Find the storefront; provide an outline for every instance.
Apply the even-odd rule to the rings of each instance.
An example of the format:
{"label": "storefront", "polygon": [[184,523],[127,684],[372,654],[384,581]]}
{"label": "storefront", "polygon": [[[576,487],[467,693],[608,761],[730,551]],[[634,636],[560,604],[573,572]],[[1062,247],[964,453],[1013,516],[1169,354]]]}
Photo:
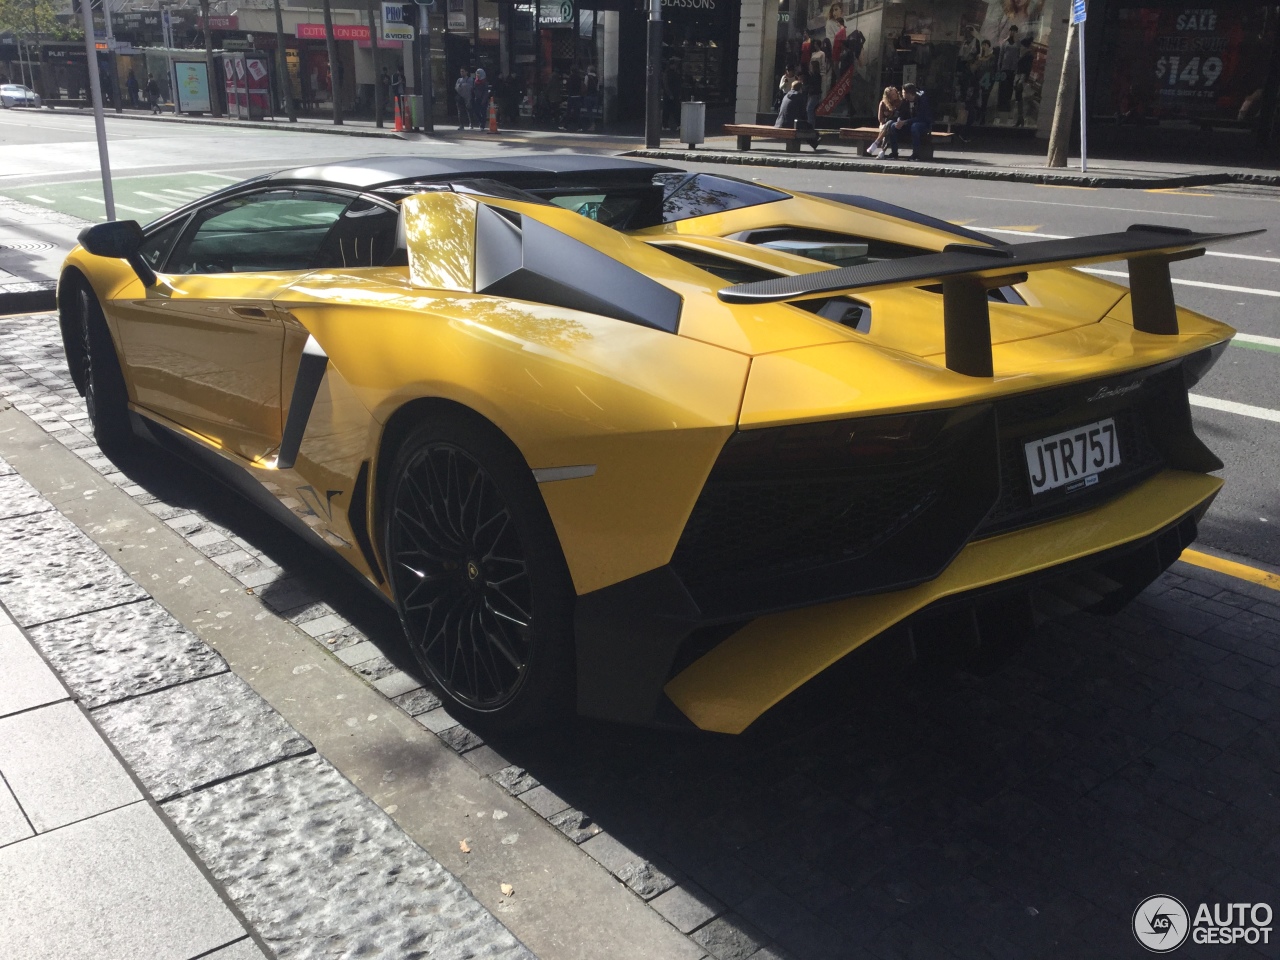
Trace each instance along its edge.
{"label": "storefront", "polygon": [[[927,91],[939,121],[988,126],[1036,126],[1042,97],[1052,17],[1046,15],[1045,0],[909,0],[893,3],[864,3],[859,0],[776,0],[776,38],[764,48],[758,115],[772,116],[780,95],[778,83],[786,66],[790,65],[822,92],[817,112],[820,126],[873,117],[884,87],[915,83]],[[766,17],[773,11],[765,4]]]}
{"label": "storefront", "polygon": [[1101,52],[1094,76],[1099,80],[1091,97],[1093,117],[1108,117],[1122,123],[1189,121],[1199,124],[1254,127],[1274,106],[1277,65],[1277,30],[1280,7],[1241,0],[1221,0],[1211,3],[1163,2],[1156,0],[1110,0],[1103,19]]}

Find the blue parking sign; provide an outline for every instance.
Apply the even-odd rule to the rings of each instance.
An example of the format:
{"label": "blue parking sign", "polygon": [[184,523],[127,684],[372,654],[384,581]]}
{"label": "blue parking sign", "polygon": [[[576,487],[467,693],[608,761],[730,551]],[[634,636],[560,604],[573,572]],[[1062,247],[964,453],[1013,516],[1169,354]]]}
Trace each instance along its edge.
{"label": "blue parking sign", "polygon": [[1086,22],[1086,0],[1072,0],[1071,15],[1071,24],[1080,24]]}

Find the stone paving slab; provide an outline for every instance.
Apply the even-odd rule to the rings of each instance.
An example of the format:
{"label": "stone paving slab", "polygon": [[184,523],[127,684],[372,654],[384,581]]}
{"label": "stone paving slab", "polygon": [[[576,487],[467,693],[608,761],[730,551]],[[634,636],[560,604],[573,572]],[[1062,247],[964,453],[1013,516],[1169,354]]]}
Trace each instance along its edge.
{"label": "stone paving slab", "polygon": [[103,960],[186,960],[245,937],[244,929],[213,890],[152,809],[142,801],[0,850],[0,930],[4,931],[3,955],[24,960],[65,960],[82,957]]}
{"label": "stone paving slab", "polygon": [[[104,564],[105,555],[93,542],[55,510],[0,521],[0,593],[14,618],[25,627],[142,599],[146,596],[145,591],[113,564]],[[38,541],[42,549],[32,550],[31,545]]]}
{"label": "stone paving slab", "polygon": [[69,695],[63,685],[4,613],[0,609],[0,717],[64,699]]}
{"label": "stone paving slab", "polygon": [[34,836],[35,832],[3,778],[0,776],[0,847]]}
{"label": "stone paving slab", "polygon": [[51,510],[52,506],[29,484],[18,475],[0,476],[0,520]]}
{"label": "stone paving slab", "polygon": [[94,711],[95,720],[156,800],[163,800],[312,750],[311,744],[233,673],[224,673],[102,707]]}
{"label": "stone paving slab", "polygon": [[229,670],[222,658],[150,599],[142,602],[88,613],[35,627],[29,631],[31,638],[55,667],[84,705],[93,708]]}
{"label": "stone paving slab", "polygon": [[[345,956],[426,957],[436,960],[495,958],[533,960],[533,955],[470,896],[458,881],[404,836],[384,812],[331,767],[314,756],[291,760],[167,803],[165,809],[282,960]],[[376,896],[360,888],[374,884]]]}
{"label": "stone paving slab", "polygon": [[140,800],[140,792],[75,703],[66,701],[0,719],[0,771],[38,834]]}
{"label": "stone paving slab", "polygon": [[246,939],[203,956],[198,960],[265,960],[265,955],[252,940]]}

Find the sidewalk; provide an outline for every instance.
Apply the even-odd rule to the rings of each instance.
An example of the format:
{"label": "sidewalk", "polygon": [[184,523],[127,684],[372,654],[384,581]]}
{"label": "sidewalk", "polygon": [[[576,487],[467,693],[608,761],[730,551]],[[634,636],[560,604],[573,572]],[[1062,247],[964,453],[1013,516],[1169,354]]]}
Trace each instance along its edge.
{"label": "sidewalk", "polygon": [[0,197],[0,315],[53,309],[56,280],[66,253],[74,246],[78,233],[86,224],[77,218]]}
{"label": "sidewalk", "polygon": [[[188,853],[168,821],[98,731],[83,703],[73,698],[0,603],[0,890],[0,922],[6,956],[28,960],[62,960],[73,957],[118,958],[251,960],[265,956],[253,936]],[[0,460],[0,519],[40,508],[41,499]],[[0,598],[13,597],[7,586],[0,587]]]}
{"label": "sidewalk", "polygon": [[1261,186],[1280,186],[1280,173],[1272,170],[1149,160],[1089,159],[1087,172],[1080,172],[1078,155],[1071,156],[1068,168],[1046,168],[1043,152],[1031,152],[1022,145],[989,141],[935,152],[935,160],[920,162],[857,157],[855,148],[826,136],[818,152],[787,153],[781,142],[753,141],[750,151],[737,151],[734,137],[716,136],[694,151],[680,144],[653,150],[638,148],[625,154],[636,158],[691,163],[782,167],[868,173],[1006,181],[1100,188],[1157,189],[1234,183]]}

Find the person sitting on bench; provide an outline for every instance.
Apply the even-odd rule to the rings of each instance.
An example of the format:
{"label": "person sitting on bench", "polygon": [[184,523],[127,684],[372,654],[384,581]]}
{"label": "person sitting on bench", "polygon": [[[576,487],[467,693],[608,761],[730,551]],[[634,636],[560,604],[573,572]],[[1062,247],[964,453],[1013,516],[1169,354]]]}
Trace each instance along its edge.
{"label": "person sitting on bench", "polygon": [[812,128],[807,119],[807,99],[804,89],[804,83],[800,80],[795,80],[791,85],[790,91],[784,95],[774,127],[802,131],[807,128],[813,130],[810,143],[816,153],[819,143],[819,134]]}
{"label": "person sitting on bench", "polygon": [[933,120],[932,107],[924,91],[914,84],[905,84],[903,92],[905,116],[891,124],[889,131],[890,159],[898,159],[898,139],[904,128],[910,132],[913,148],[913,152],[909,160],[923,159],[922,141],[930,135]]}

